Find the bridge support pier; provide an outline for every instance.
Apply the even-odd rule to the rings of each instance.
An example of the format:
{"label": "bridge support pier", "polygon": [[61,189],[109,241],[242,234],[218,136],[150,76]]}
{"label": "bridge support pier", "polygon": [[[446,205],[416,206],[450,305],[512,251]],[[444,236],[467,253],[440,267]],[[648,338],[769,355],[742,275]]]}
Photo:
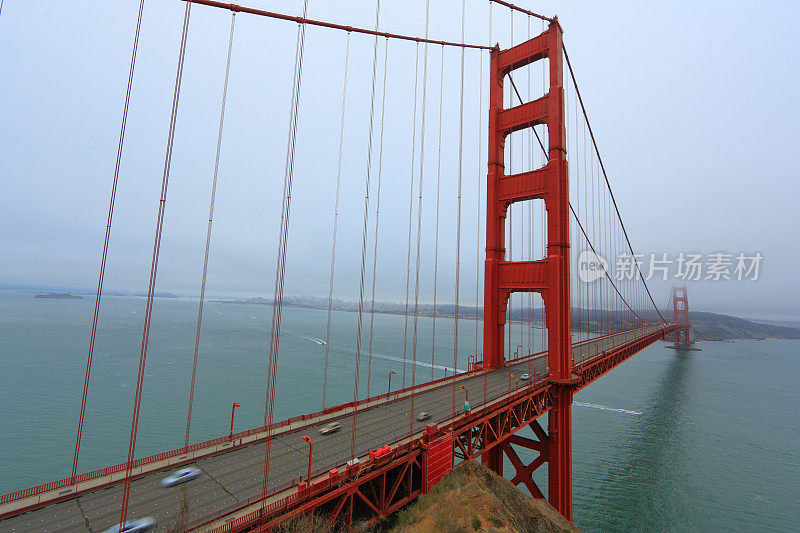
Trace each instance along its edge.
{"label": "bridge support pier", "polygon": [[548,415],[549,429],[549,443],[548,488],[549,502],[569,520],[572,521],[572,437],[571,414],[573,391],[569,386],[557,387],[557,397],[551,410]]}
{"label": "bridge support pier", "polygon": [[493,447],[495,448],[487,450],[481,454],[481,463],[487,468],[501,476],[503,475],[503,465],[502,450],[500,446]]}

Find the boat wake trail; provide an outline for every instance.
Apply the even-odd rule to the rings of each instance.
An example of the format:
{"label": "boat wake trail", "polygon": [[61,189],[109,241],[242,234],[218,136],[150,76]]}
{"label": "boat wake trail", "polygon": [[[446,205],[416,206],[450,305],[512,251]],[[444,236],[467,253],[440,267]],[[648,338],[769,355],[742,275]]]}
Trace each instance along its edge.
{"label": "boat wake trail", "polygon": [[320,338],[315,337],[293,332],[286,332],[288,333],[295,336],[315,343],[319,345],[324,346],[326,343],[326,341]]}
{"label": "boat wake trail", "polygon": [[[410,360],[406,360],[405,364],[410,365],[415,364],[422,367],[431,368],[449,372],[464,373],[466,370],[455,368],[457,369],[444,365],[432,364],[428,362],[420,361],[414,362]],[[315,343],[319,345],[324,346],[326,343],[324,339],[293,332],[286,332],[292,335]],[[404,362],[402,358],[386,354],[373,352],[372,356],[376,358],[402,363]],[[355,353],[354,349],[348,347],[347,351]],[[332,349],[335,345],[330,345]],[[343,348],[337,347],[338,350]]]}
{"label": "boat wake trail", "polygon": [[[420,361],[414,362],[410,360],[406,360],[407,365],[415,364],[419,366],[441,370],[445,370],[449,372],[463,373],[467,371],[461,369],[455,369],[451,367],[443,365],[432,364],[428,362]],[[383,359],[403,363],[403,359],[399,357],[373,352],[371,356]]]}
{"label": "boat wake trail", "polygon": [[633,415],[643,415],[643,413],[639,411],[615,408],[599,404],[586,403],[582,402],[573,402],[573,405],[582,407],[586,407],[598,409],[606,411],[616,412],[621,413]]}

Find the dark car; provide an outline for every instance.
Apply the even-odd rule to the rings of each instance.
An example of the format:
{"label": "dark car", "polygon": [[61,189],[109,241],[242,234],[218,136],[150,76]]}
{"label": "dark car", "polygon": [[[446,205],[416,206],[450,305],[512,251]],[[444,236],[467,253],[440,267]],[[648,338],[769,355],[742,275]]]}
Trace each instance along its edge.
{"label": "dark car", "polygon": [[332,422],[328,424],[319,429],[319,433],[325,435],[337,432],[341,429],[341,424],[338,422]]}

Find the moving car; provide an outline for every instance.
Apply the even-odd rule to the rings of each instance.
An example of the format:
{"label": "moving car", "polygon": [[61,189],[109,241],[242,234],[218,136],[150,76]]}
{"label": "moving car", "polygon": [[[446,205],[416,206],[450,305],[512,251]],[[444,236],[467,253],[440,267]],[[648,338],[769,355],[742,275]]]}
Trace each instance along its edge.
{"label": "moving car", "polygon": [[528,373],[523,373],[520,377],[521,380],[529,380],[531,377],[532,376]]}
{"label": "moving car", "polygon": [[178,470],[161,480],[161,487],[170,487],[196,478],[200,475],[201,471],[199,468],[193,467],[187,467]]}
{"label": "moving car", "polygon": [[[156,520],[151,517],[147,517],[139,519],[126,521],[122,530],[125,533],[139,533],[151,530],[156,524]],[[119,524],[117,524],[108,529],[103,533],[115,533],[119,532]]]}
{"label": "moving car", "polygon": [[338,422],[332,422],[328,424],[319,429],[319,433],[325,435],[337,432],[341,428],[341,424]]}
{"label": "moving car", "polygon": [[418,421],[425,421],[431,418],[431,417],[430,413],[426,412],[420,412],[416,417],[417,422]]}

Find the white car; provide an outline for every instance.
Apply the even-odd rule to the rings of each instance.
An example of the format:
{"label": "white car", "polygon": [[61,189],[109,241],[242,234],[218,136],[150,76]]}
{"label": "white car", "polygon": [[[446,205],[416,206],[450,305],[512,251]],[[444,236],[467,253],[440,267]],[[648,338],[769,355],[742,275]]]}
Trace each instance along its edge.
{"label": "white car", "polygon": [[522,375],[521,373],[520,379],[526,381],[530,379],[531,377],[532,376],[528,373],[523,373]]}
{"label": "white car", "polygon": [[[126,521],[122,530],[125,533],[139,533],[147,531],[155,527],[156,523],[155,519],[151,517],[147,517],[141,519]],[[121,530],[118,523],[110,528],[106,529],[104,533],[117,533]]]}
{"label": "white car", "polygon": [[200,475],[201,471],[199,468],[193,467],[187,467],[178,470],[161,480],[161,487],[170,487],[196,478]]}
{"label": "white car", "polygon": [[431,417],[430,413],[426,412],[421,412],[416,416],[416,420],[421,422],[424,421],[429,420]]}

